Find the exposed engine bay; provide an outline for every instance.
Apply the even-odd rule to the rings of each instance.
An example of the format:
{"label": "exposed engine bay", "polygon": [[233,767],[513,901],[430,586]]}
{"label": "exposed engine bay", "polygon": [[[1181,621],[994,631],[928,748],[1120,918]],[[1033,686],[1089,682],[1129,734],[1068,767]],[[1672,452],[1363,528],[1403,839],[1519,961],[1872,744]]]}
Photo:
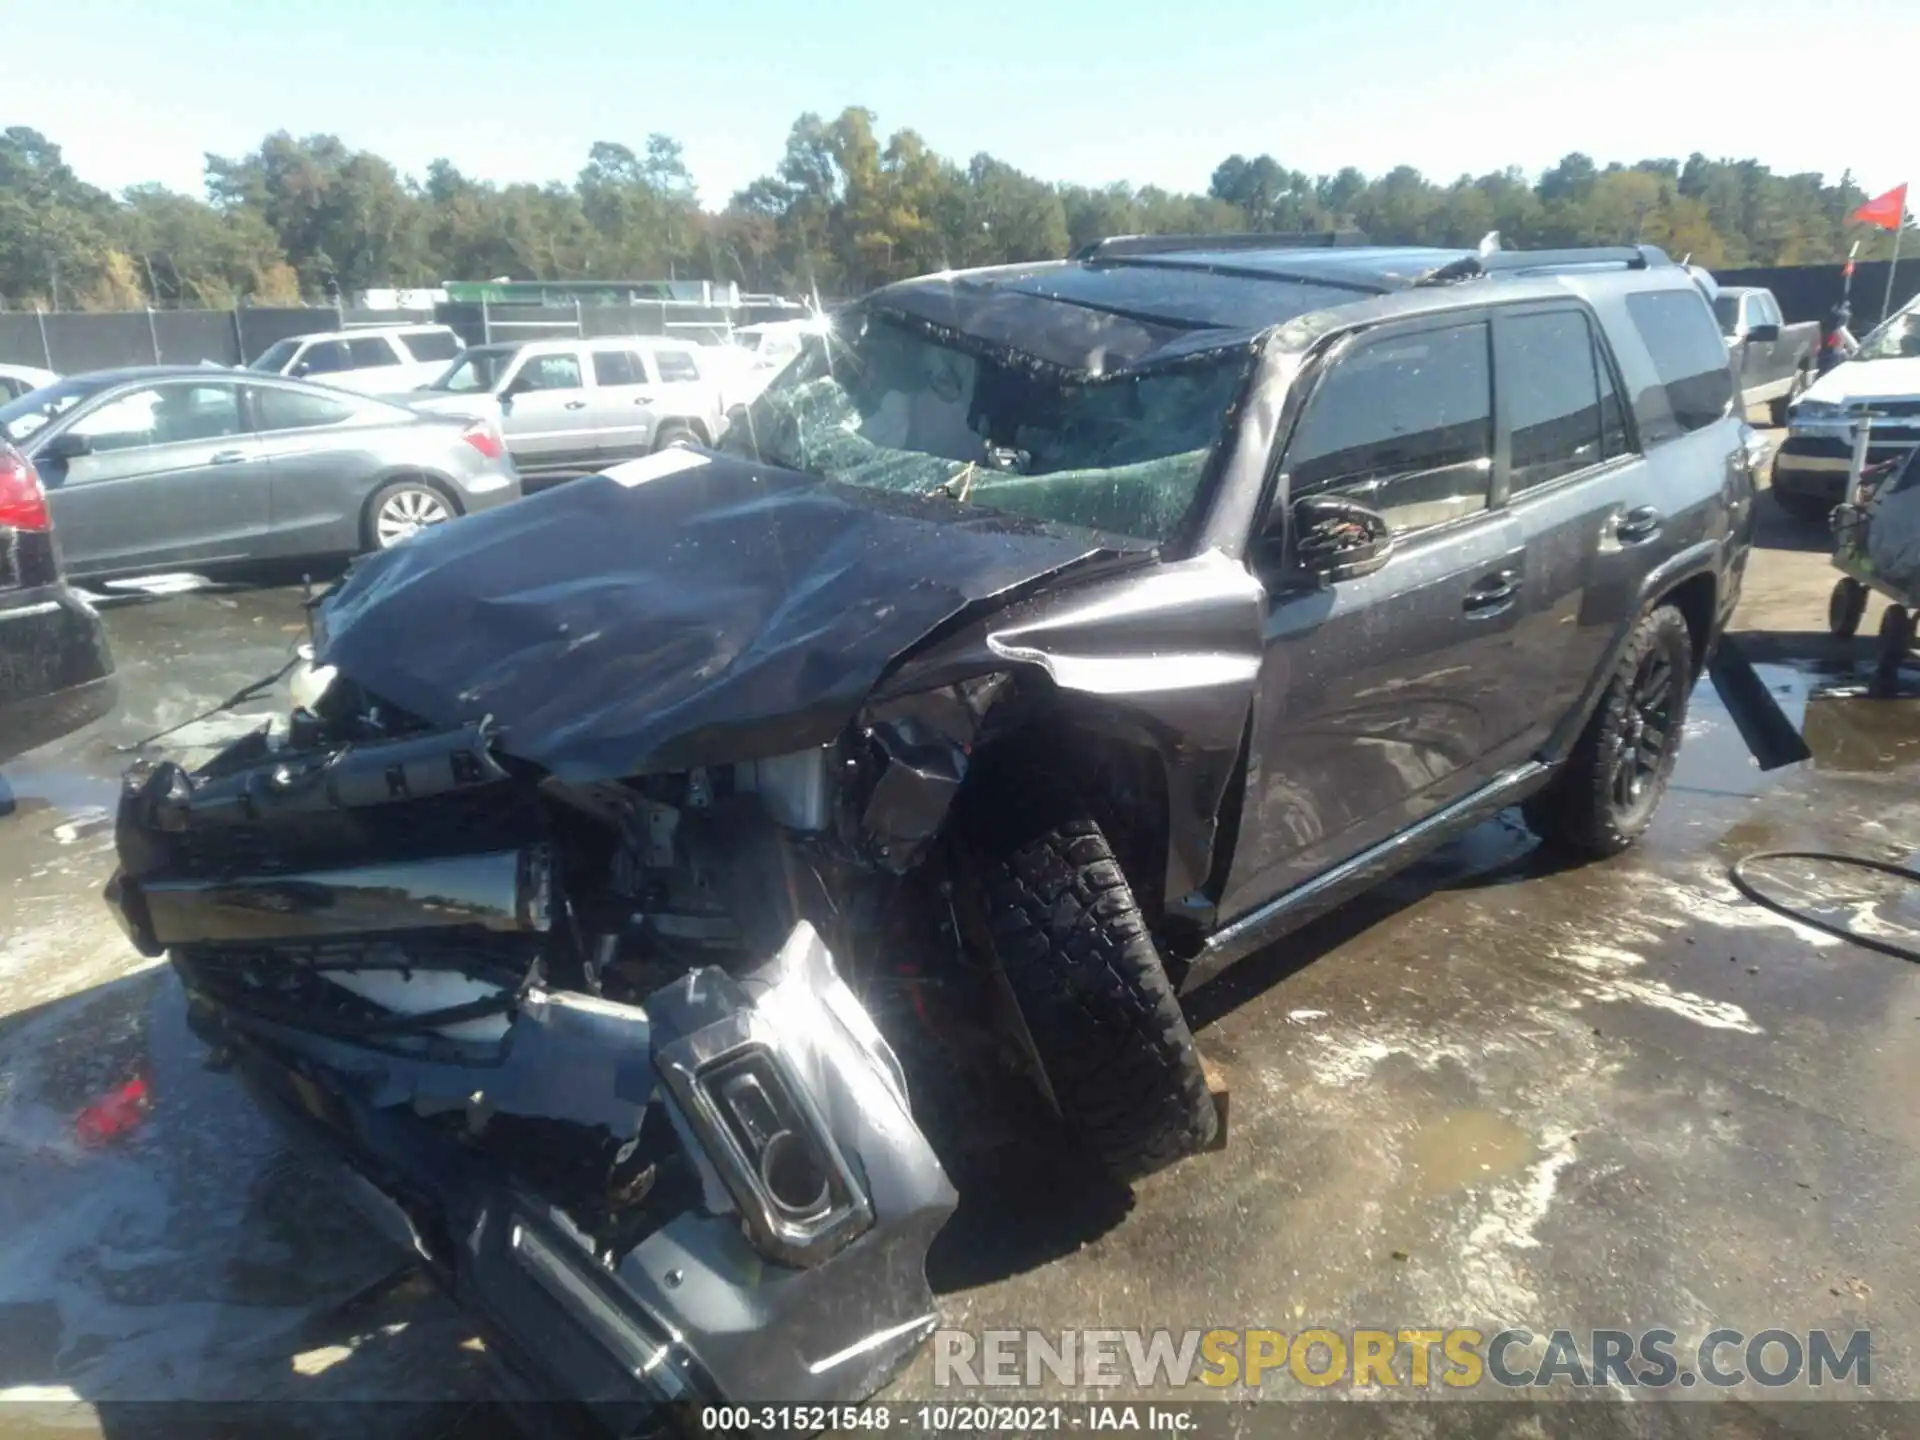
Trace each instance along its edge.
{"label": "exposed engine bay", "polygon": [[[915,963],[874,962],[844,980],[807,909],[843,935],[921,845],[910,791],[952,782],[933,750],[912,751],[886,784],[887,757],[840,747],[623,783],[565,786],[495,752],[484,724],[440,730],[337,682],[282,735],[251,734],[193,775],[168,762],[131,772],[119,816],[122,865],[109,896],[137,945],[169,953],[189,992],[191,1018],[222,1063],[236,1064],[378,1169],[444,1149],[417,1207],[402,1203],[410,1241],[431,1264],[461,1274],[487,1253],[453,1216],[499,1191],[481,1220],[506,1234],[503,1265],[516,1277],[578,1302],[584,1267],[620,1276],[629,1304],[584,1311],[600,1345],[658,1401],[690,1395],[836,1398],[866,1393],[933,1324],[924,1253],[955,1202],[940,1164],[912,1118],[906,1070],[848,981],[883,1008],[911,997]],[[387,1151],[376,1137],[403,1116],[415,1130]],[[841,878],[858,870],[875,881],[875,895]]]}
{"label": "exposed engine bay", "polygon": [[[925,863],[966,771],[965,744],[1014,683],[1006,673],[927,691],[829,745],[762,760],[572,785],[501,752],[488,723],[439,728],[329,674],[307,680],[288,727],[249,734],[193,774],[167,761],[130,771],[118,816],[121,865],[108,898],[143,952],[169,954],[189,993],[190,1017],[217,1057],[354,1148],[404,1117],[423,1127],[392,1147],[416,1156],[443,1145],[429,1189],[480,1162],[512,1194],[513,1268],[569,1289],[568,1264],[645,1274],[650,1251],[681,1256],[679,1286],[652,1286],[648,1325],[603,1318],[602,1348],[646,1357],[649,1393],[838,1398],[867,1393],[933,1324],[924,1257],[955,1196],[912,1114],[908,1074],[882,1029],[907,1036],[918,1076],[1017,1064],[993,1020],[991,987],[967,976],[954,927],[924,924],[930,906],[951,908],[940,866]],[[828,1320],[811,1292],[757,1313],[752,1341],[677,1309],[702,1263],[718,1288],[758,1275],[736,1303],[768,1304],[766,1259],[799,1272],[833,1268]],[[450,1275],[463,1269],[447,1194],[404,1207],[409,1243]],[[532,1260],[528,1197],[558,1230]],[[393,1163],[375,1140],[361,1170]],[[490,1188],[460,1180],[466,1204]]]}

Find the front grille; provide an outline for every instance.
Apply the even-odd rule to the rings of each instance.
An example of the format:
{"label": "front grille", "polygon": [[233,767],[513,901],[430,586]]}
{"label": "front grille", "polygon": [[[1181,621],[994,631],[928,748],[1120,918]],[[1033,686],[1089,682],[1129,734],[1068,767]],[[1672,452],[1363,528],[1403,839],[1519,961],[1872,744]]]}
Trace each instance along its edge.
{"label": "front grille", "polygon": [[1867,407],[1868,413],[1877,419],[1881,417],[1920,417],[1920,399],[1898,399],[1871,402]]}
{"label": "front grille", "polygon": [[[1853,453],[1852,441],[1843,438],[1800,435],[1790,435],[1781,448],[1781,453],[1787,456],[1850,461]],[[1920,434],[1910,437],[1889,427],[1876,426],[1872,432],[1869,445],[1869,463],[1906,454]],[[1884,444],[1873,443],[1882,439],[1890,443]]]}
{"label": "front grille", "polygon": [[460,792],[366,810],[308,812],[265,822],[190,824],[184,830],[151,832],[167,853],[166,874],[180,878],[211,878],[419,857],[464,854],[512,847],[542,833],[544,819],[536,802],[518,787],[492,786],[477,792]]}

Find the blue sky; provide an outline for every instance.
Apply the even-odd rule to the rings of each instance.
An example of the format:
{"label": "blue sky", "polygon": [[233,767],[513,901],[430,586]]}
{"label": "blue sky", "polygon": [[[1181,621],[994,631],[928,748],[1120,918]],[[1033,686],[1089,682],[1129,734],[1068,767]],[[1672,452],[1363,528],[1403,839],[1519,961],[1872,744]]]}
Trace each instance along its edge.
{"label": "blue sky", "polygon": [[[570,179],[597,138],[638,145],[654,130],[679,137],[708,205],[775,166],[795,115],[861,103],[877,112],[881,135],[907,125],[957,159],[985,149],[1045,179],[1201,188],[1225,154],[1266,152],[1313,173],[1352,163],[1371,173],[1405,161],[1442,180],[1516,163],[1536,171],[1575,148],[1602,161],[1701,151],[1835,176],[1848,166],[1873,193],[1920,174],[1913,57],[1920,52],[1920,4],[1910,0],[1612,0],[1608,5],[1420,0],[1045,0],[960,4],[907,0],[681,0],[533,0],[0,0],[0,34],[40,38],[11,56],[0,92],[0,124],[30,124],[58,142],[83,177],[113,189],[150,179],[199,194],[202,152],[242,153],[268,131],[333,132],[418,174],[437,155],[495,181]],[[1819,102],[1832,71],[1849,92],[1838,105]],[[1880,78],[1869,69],[1874,54],[1896,57]]]}

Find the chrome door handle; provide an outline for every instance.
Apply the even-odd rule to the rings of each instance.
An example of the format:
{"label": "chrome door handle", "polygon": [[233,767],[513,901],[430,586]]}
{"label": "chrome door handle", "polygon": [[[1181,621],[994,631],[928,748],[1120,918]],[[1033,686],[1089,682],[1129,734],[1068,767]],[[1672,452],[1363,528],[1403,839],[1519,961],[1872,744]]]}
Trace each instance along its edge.
{"label": "chrome door handle", "polygon": [[210,459],[210,463],[218,465],[231,464],[244,462],[249,459],[247,452],[240,450],[229,450],[215,453]]}
{"label": "chrome door handle", "polygon": [[1471,618],[1482,618],[1501,613],[1511,605],[1521,589],[1521,578],[1513,570],[1503,570],[1483,579],[1467,592],[1463,600],[1463,608]]}

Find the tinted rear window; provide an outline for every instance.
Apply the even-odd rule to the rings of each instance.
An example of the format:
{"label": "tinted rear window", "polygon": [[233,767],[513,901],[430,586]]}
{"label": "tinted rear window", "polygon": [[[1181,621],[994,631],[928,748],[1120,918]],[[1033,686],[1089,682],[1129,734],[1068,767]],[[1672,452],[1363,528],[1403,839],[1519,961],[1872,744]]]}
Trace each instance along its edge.
{"label": "tinted rear window", "polygon": [[453,334],[445,332],[405,333],[400,337],[404,346],[416,361],[427,362],[452,360],[460,351],[459,341]]}
{"label": "tinted rear window", "polygon": [[254,414],[258,428],[264,432],[310,428],[341,423],[356,413],[354,403],[326,396],[262,386],[253,390]]}
{"label": "tinted rear window", "polygon": [[1495,327],[1495,346],[1502,398],[1511,434],[1510,487],[1516,493],[1600,463],[1604,455],[1600,381],[1592,338],[1585,317],[1574,310],[1502,316]]}
{"label": "tinted rear window", "polygon": [[1704,297],[1696,289],[1632,293],[1625,299],[1629,315],[1652,360],[1659,383],[1633,398],[1644,444],[1650,445],[1712,424],[1726,415],[1735,391],[1726,346]]}

